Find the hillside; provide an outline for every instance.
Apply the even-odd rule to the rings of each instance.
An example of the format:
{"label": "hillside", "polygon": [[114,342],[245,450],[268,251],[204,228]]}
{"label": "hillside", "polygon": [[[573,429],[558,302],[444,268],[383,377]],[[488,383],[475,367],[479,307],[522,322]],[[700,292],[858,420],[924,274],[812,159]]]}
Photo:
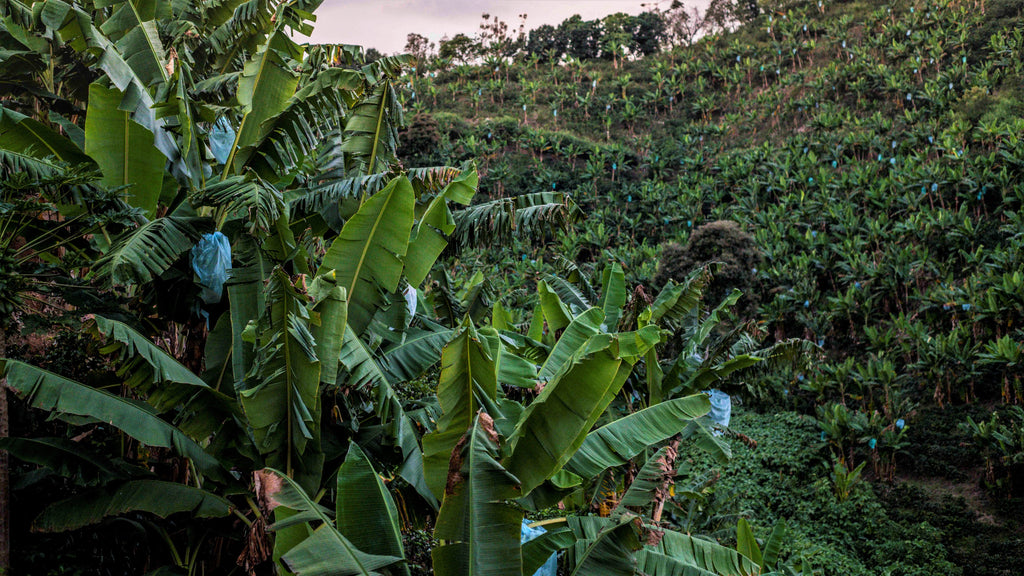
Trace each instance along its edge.
{"label": "hillside", "polygon": [[[869,536],[869,542],[901,540],[883,561],[860,550],[832,573],[882,573],[871,567],[880,561],[898,573],[1000,574],[999,555],[1021,543],[1019,443],[999,442],[966,421],[985,422],[999,410],[1004,433],[1020,435],[1024,425],[1007,407],[1024,401],[1022,354],[1024,311],[1024,170],[1024,29],[1019,2],[797,2],[740,27],[661,53],[622,60],[564,58],[557,63],[526,52],[512,62],[451,66],[436,59],[422,66],[403,92],[412,115],[404,146],[415,166],[478,159],[482,192],[493,198],[545,191],[564,194],[581,207],[582,217],[553,243],[518,243],[511,253],[482,250],[459,264],[487,272],[494,299],[510,309],[530,310],[532,296],[517,289],[521,279],[560,269],[569,260],[597,279],[610,261],[622,263],[628,282],[652,287],[663,245],[687,242],[695,229],[717,220],[733,220],[752,235],[763,259],[739,285],[745,288],[753,334],[767,342],[799,337],[816,343],[821,352],[809,368],[782,368],[759,378],[756,385],[725,384],[728,391],[745,392],[754,412],[792,410],[815,418],[802,439],[825,462],[830,451],[850,465],[868,462],[864,474],[874,479],[872,502],[912,509],[896,532]],[[945,492],[981,494],[982,508],[958,513],[996,519],[1008,542],[995,544],[984,567],[966,561],[981,543],[953,535],[963,528],[946,518],[917,526],[927,507],[949,506]],[[958,569],[901,559],[913,542],[942,542],[934,556],[960,565]],[[739,499],[760,520],[786,516],[771,503]],[[814,463],[806,482],[828,481],[823,467]],[[918,486],[931,487],[932,500],[921,495]],[[808,540],[822,543],[808,523]],[[825,539],[829,548],[850,542]]]}

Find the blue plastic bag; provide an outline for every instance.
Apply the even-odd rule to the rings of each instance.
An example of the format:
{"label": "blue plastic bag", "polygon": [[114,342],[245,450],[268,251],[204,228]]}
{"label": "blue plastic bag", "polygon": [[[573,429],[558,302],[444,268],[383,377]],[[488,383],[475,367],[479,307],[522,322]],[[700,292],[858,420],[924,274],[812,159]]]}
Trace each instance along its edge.
{"label": "blue plastic bag", "polygon": [[709,416],[713,422],[722,426],[728,427],[731,415],[731,400],[729,395],[717,389],[713,389],[707,391],[711,405]]}
{"label": "blue plastic bag", "polygon": [[198,279],[198,283],[201,288],[200,298],[208,304],[218,303],[222,297],[223,286],[227,279],[228,272],[231,268],[231,249],[228,238],[218,231],[211,234],[204,234],[200,240],[191,250],[191,265]]}
{"label": "blue plastic bag", "polygon": [[235,131],[225,117],[220,117],[209,133],[210,149],[219,164],[224,164],[228,158],[236,137]]}
{"label": "blue plastic bag", "polygon": [[[546,530],[542,527],[533,528],[529,527],[530,522],[524,518],[521,527],[521,543],[524,544],[546,533]],[[535,572],[533,576],[556,576],[557,572],[557,563],[556,554],[552,554],[539,569]]]}

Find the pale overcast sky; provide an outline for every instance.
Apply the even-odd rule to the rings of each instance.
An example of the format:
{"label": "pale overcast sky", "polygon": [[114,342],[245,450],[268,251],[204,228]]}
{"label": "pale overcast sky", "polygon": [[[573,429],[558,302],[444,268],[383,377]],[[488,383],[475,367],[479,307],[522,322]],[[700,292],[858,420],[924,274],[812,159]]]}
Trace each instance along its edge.
{"label": "pale overcast sky", "polygon": [[593,19],[617,12],[636,14],[644,10],[640,5],[654,0],[500,0],[325,0],[316,12],[318,18],[312,37],[312,42],[355,44],[375,48],[385,53],[399,52],[404,48],[407,34],[416,32],[436,42],[444,35],[453,36],[458,33],[474,34],[478,32],[482,13],[498,16],[512,28],[517,28],[519,24],[518,14],[527,13],[526,28],[531,29],[544,24],[557,24],[574,14],[579,14],[586,19]]}

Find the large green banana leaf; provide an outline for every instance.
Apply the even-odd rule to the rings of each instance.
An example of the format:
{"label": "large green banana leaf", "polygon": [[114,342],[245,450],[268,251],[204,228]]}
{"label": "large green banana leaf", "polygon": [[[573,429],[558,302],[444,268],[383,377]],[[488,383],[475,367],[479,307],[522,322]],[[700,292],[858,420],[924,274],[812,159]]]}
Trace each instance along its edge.
{"label": "large green banana leaf", "polygon": [[567,327],[575,318],[576,313],[572,312],[555,291],[548,285],[546,281],[542,280],[537,284],[538,298],[543,311],[544,317],[548,329],[553,333]]}
{"label": "large green banana leaf", "polygon": [[119,108],[123,96],[118,89],[105,87],[101,82],[94,82],[89,89],[89,98],[85,126],[86,139],[85,152],[97,162],[103,174],[102,182],[110,188],[125,187],[123,194],[127,203],[142,210],[150,219],[154,216],[161,191],[166,158],[154,145],[153,133],[131,119],[129,112],[124,111]]}
{"label": "large green banana leaf", "polygon": [[582,444],[587,434],[621,388],[632,369],[633,355],[637,346],[645,347],[644,351],[654,345],[657,341],[635,342],[636,332],[614,336],[602,334],[593,337],[575,353],[573,357],[546,385],[543,391],[525,410],[510,440],[513,449],[507,464],[508,469],[522,481],[524,494],[528,494],[565,465]]}
{"label": "large green banana leaf", "polygon": [[610,266],[605,268],[602,278],[602,292],[601,299],[598,305],[604,310],[606,323],[609,331],[614,331],[618,324],[628,299],[624,271],[617,261]]}
{"label": "large green banana leaf", "polygon": [[272,506],[285,508],[296,513],[280,515],[285,519],[270,526],[270,530],[279,531],[305,523],[320,523],[311,535],[282,553],[281,560],[290,571],[298,576],[350,576],[354,575],[369,576],[377,574],[379,569],[403,561],[400,557],[369,554],[358,549],[337,530],[327,510],[312,500],[299,484],[280,471],[268,469],[260,473],[264,479],[261,483],[264,491],[261,497],[269,501]]}
{"label": "large green banana leaf", "polygon": [[231,365],[234,387],[237,391],[245,388],[245,377],[251,368],[255,357],[255,345],[251,342],[247,342],[241,337],[249,322],[257,319],[263,312],[266,306],[264,282],[270,276],[272,266],[261,250],[249,236],[243,235],[234,248],[237,257],[248,256],[252,259],[246,265],[233,267],[226,285],[229,300],[231,331]]}
{"label": "large green banana leaf", "polygon": [[29,155],[36,158],[52,158],[69,164],[92,163],[91,159],[69,139],[55,132],[40,122],[10,109],[0,106],[0,148],[13,152]]}
{"label": "large green banana leaf", "polygon": [[500,452],[499,439],[491,418],[481,411],[455,448],[434,535],[443,542],[432,550],[433,569],[436,576],[503,576],[522,574],[520,535],[523,513],[511,502],[522,495],[516,478],[502,467],[498,460]]}
{"label": "large green banana leaf", "polygon": [[32,407],[46,411],[90,417],[109,424],[146,445],[173,449],[181,455],[192,459],[198,469],[212,478],[223,481],[228,480],[228,475],[215,458],[206,452],[193,440],[172,425],[140,405],[98,389],[92,388],[39,368],[16,360],[0,360],[0,373],[7,377],[7,385]]}
{"label": "large green banana leaf", "polygon": [[320,366],[313,337],[309,329],[310,318],[306,305],[306,295],[300,286],[293,285],[286,272],[279,268],[273,271],[268,288],[268,310],[256,327],[257,356],[247,377],[247,388],[239,393],[258,451],[265,456],[267,463],[283,468],[311,490],[319,485],[323,456],[320,450]]}
{"label": "large green banana leaf", "polygon": [[133,480],[110,487],[89,490],[48,506],[33,522],[33,530],[45,532],[55,532],[71,530],[98,523],[108,517],[133,512],[147,512],[163,518],[176,513],[191,513],[193,517],[204,518],[229,516],[233,507],[226,499],[201,489],[176,483],[156,480]]}
{"label": "large green banana leaf", "polygon": [[761,551],[749,523],[746,518],[741,517],[738,521],[737,526],[737,551],[744,556],[749,557],[756,565],[761,566],[763,559]]}
{"label": "large green banana leaf", "polygon": [[[356,443],[350,443],[347,456],[337,474],[336,523],[338,530],[358,549],[371,554],[404,558],[404,550],[397,508],[393,499],[364,453]],[[407,564],[402,564],[397,571],[408,576],[410,572]]]}
{"label": "large green banana leaf", "polygon": [[604,315],[600,308],[594,307],[578,315],[569,323],[542,365],[539,375],[542,380],[549,380],[568,363],[576,352],[593,336],[602,332],[601,325],[604,319]]}
{"label": "large green banana leaf", "polygon": [[424,465],[428,485],[435,495],[443,494],[453,449],[473,422],[486,399],[492,402],[496,399],[497,379],[495,362],[497,339],[484,337],[467,318],[452,340],[442,351],[441,370],[436,395],[443,412],[435,431],[423,437]]}
{"label": "large green banana leaf", "polygon": [[311,331],[316,343],[316,351],[320,364],[320,382],[326,386],[334,386],[337,381],[339,362],[347,321],[347,300],[345,290],[337,285],[336,275],[331,271],[324,275],[316,277],[310,285],[310,295],[315,303],[313,311],[318,317],[311,327]]}
{"label": "large green banana leaf", "polygon": [[349,219],[325,255],[317,275],[333,269],[336,273],[339,285],[346,289],[349,298],[348,322],[358,336],[366,329],[382,300],[380,292],[395,292],[404,269],[403,258],[406,254],[414,217],[414,196],[412,187],[407,177],[401,176],[392,180],[384,189],[367,200],[353,217]]}
{"label": "large green banana leaf", "polygon": [[618,419],[588,434],[580,447],[567,463],[567,468],[583,478],[594,478],[605,469],[622,465],[647,448],[684,431],[689,422],[706,414],[710,409],[710,403],[706,394],[698,394],[667,401]]}

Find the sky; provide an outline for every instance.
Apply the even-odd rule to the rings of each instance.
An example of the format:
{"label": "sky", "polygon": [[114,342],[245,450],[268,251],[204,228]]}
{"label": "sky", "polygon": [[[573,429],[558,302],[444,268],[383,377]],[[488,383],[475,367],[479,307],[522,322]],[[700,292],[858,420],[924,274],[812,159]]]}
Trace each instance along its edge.
{"label": "sky", "polygon": [[645,9],[640,5],[653,0],[434,0],[325,0],[316,12],[318,18],[311,40],[317,43],[357,44],[389,54],[403,51],[408,33],[416,32],[437,43],[445,34],[450,37],[461,32],[470,35],[478,33],[482,13],[488,13],[508,23],[511,30],[519,27],[519,14],[527,13],[526,26],[528,30],[544,24],[556,25],[574,14],[579,14],[585,19],[601,18],[611,13],[622,12],[637,14]]}

